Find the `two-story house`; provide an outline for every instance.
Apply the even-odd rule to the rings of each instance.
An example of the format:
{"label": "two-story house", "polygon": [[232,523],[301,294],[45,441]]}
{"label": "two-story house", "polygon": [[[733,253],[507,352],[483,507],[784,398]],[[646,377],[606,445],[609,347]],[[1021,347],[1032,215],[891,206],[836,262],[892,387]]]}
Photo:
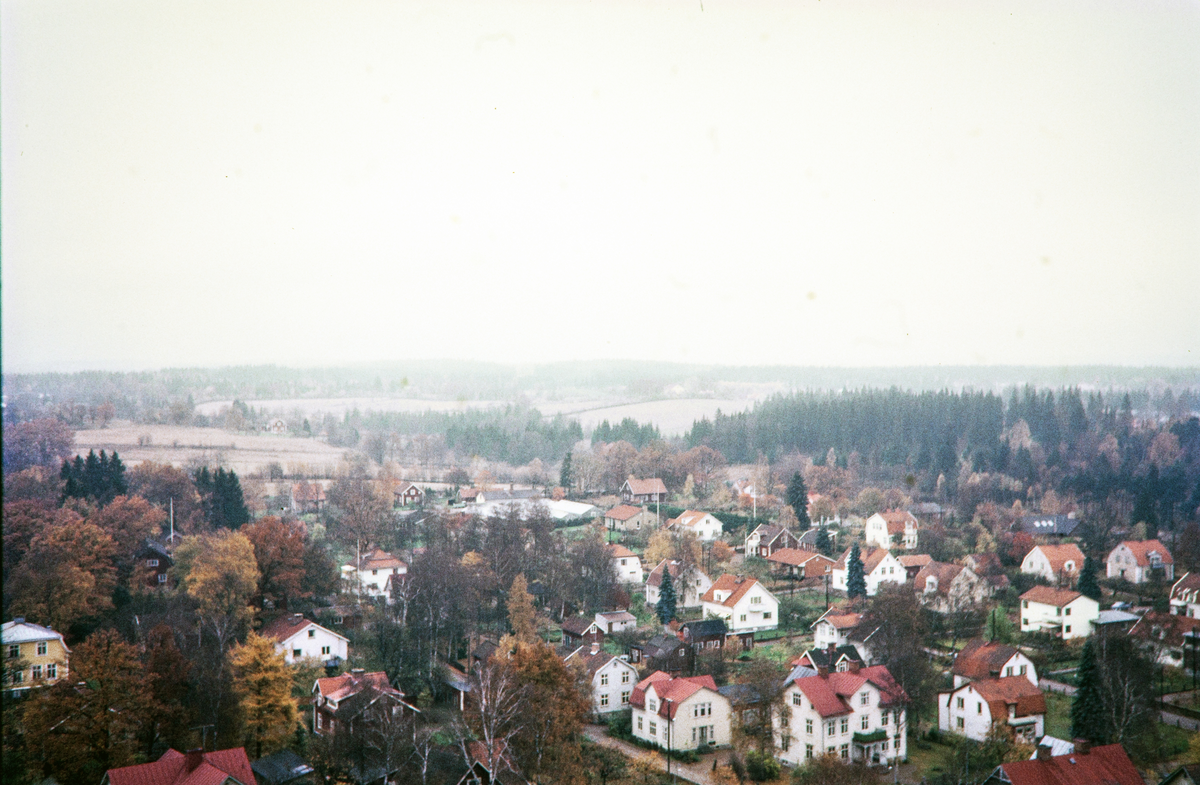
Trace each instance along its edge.
{"label": "two-story house", "polygon": [[643,571],[640,559],[633,551],[620,544],[609,544],[607,548],[614,572],[619,582],[633,584],[641,584],[643,580]]}
{"label": "two-story house", "polygon": [[691,646],[675,635],[658,633],[644,643],[631,645],[629,649],[629,661],[641,668],[647,668],[676,675],[691,669],[694,664],[696,653]]}
{"label": "two-story house", "polygon": [[303,660],[339,663],[347,661],[349,651],[348,638],[330,630],[312,621],[297,613],[280,617],[265,625],[259,632],[260,636],[274,641],[276,653],[282,653],[288,665],[293,665]]}
{"label": "two-story house", "polygon": [[779,758],[792,765],[801,765],[814,758],[826,754],[837,755],[847,762],[862,761],[872,766],[906,758],[906,695],[885,666],[861,667],[851,662],[849,670],[840,672],[796,666],[785,681],[784,709],[775,716],[775,729],[779,739]]}
{"label": "two-story house", "polygon": [[724,619],[729,633],[738,635],[778,628],[778,599],[754,578],[726,573],[719,578],[701,598],[704,617]]}
{"label": "two-story house", "polygon": [[886,549],[899,548],[905,550],[914,550],[918,543],[918,521],[910,512],[902,510],[891,510],[873,514],[865,523],[864,542]]}
{"label": "two-story house", "polygon": [[622,502],[629,504],[639,504],[662,503],[667,500],[667,490],[661,478],[637,479],[631,477],[622,484],[620,491]]}
{"label": "two-story house", "polygon": [[316,679],[312,690],[313,700],[313,732],[317,735],[333,735],[339,726],[344,727],[349,733],[365,730],[366,726],[378,719],[378,712],[383,711],[398,717],[408,711],[419,713],[418,709],[404,701],[404,693],[391,686],[384,672],[367,673],[360,669],[353,669],[347,673],[333,677]]}
{"label": "two-story house", "polygon": [[686,575],[682,575],[682,564],[677,560],[663,560],[648,574],[645,585],[645,603],[651,606],[657,605],[664,569],[669,571],[677,598],[676,608],[700,607],[701,597],[712,585],[712,580],[697,568],[689,569]]}
{"label": "two-story house", "polygon": [[960,565],[932,561],[919,570],[913,581],[914,588],[924,606],[938,613],[951,613],[979,605],[992,595],[990,585],[968,568]]}
{"label": "two-story house", "polygon": [[994,723],[1002,723],[1010,729],[1019,742],[1033,744],[1044,735],[1046,700],[1041,690],[1027,678],[1018,675],[968,682],[951,691],[938,694],[939,729],[944,732],[958,734],[977,741],[986,741]]}
{"label": "two-story house", "polygon": [[117,768],[107,770],[99,785],[198,785],[202,783],[216,783],[222,785],[253,785],[256,781],[252,766],[243,747],[206,752],[201,748],[192,749],[184,753],[168,748],[156,761]]}
{"label": "two-story house", "polygon": [[638,532],[647,529],[656,528],[659,524],[658,513],[649,510],[644,506],[640,507],[626,504],[620,504],[604,513],[604,522],[607,529],[626,532]]}
{"label": "two-story house", "polygon": [[1146,583],[1154,579],[1165,581],[1174,581],[1174,568],[1172,554],[1157,539],[1141,541],[1123,541],[1110,552],[1106,560],[1108,578],[1121,578],[1136,584]]}
{"label": "two-story house", "polygon": [[409,481],[403,481],[394,491],[394,507],[402,507],[420,505],[424,498],[424,492],[416,485]]}
{"label": "two-story house", "polygon": [[591,686],[592,702],[592,709],[595,714],[604,714],[629,709],[633,689],[638,682],[638,674],[636,669],[621,657],[600,651],[600,643],[593,643],[586,647],[580,647],[564,658],[568,665],[578,662],[585,672]]}
{"label": "two-story house", "polygon": [[52,684],[68,676],[70,650],[66,645],[62,635],[47,627],[27,622],[20,616],[0,626],[0,645],[4,653],[7,682],[3,689],[21,693],[31,687]]}
{"label": "two-story house", "polygon": [[838,608],[830,608],[810,626],[814,633],[814,649],[826,649],[831,646],[838,648],[848,645],[853,645],[861,655],[864,663],[870,665],[872,661],[871,643],[877,628],[863,624],[864,614],[845,611]]}
{"label": "two-story house", "polygon": [[[876,548],[872,550],[864,549],[860,556],[863,563],[867,596],[876,596],[880,582],[904,583],[907,579],[907,573],[902,563],[887,548]],[[832,586],[843,591],[847,590],[848,564],[852,548],[847,548],[835,564],[832,573],[833,578]]]}
{"label": "two-story house", "polygon": [[695,534],[699,540],[707,542],[714,540],[723,533],[723,523],[710,513],[693,510],[686,510],[677,517],[667,521],[667,527],[679,531],[689,531]]}
{"label": "two-story house", "polygon": [[633,734],[636,738],[673,750],[705,750],[718,746],[728,746],[732,740],[731,717],[732,710],[729,699],[719,692],[712,676],[684,677],[673,678],[662,671],[657,671],[637,684],[631,696]]}
{"label": "two-story house", "polygon": [[358,564],[351,563],[341,566],[342,578],[350,592],[374,598],[385,598],[390,605],[393,598],[386,586],[391,575],[403,576],[407,574],[408,566],[404,561],[381,549],[376,548],[360,558]]}
{"label": "two-story house", "polygon": [[1015,647],[996,642],[986,642],[981,639],[972,639],[957,654],[951,669],[954,681],[953,686],[957,688],[970,681],[979,681],[1017,676],[1026,678],[1032,685],[1037,686],[1038,680],[1037,672],[1032,660]]}
{"label": "two-story house", "polygon": [[767,558],[780,549],[799,549],[799,539],[786,528],[772,524],[760,524],[745,538],[744,552],[746,557],[757,556],[763,558]]}
{"label": "two-story house", "polygon": [[723,618],[709,618],[707,619],[689,621],[679,624],[677,635],[680,640],[692,647],[695,653],[724,649],[728,634],[728,628]]}
{"label": "two-story house", "polygon": [[145,585],[149,588],[167,588],[169,583],[169,572],[174,563],[167,546],[154,539],[146,538],[134,554],[134,564],[137,565],[136,572],[143,578]]}
{"label": "two-story house", "polygon": [[1035,546],[1023,559],[1020,570],[1024,574],[1039,575],[1055,586],[1068,587],[1074,586],[1077,581],[1085,559],[1084,555],[1078,546],[1073,543]]}
{"label": "two-story house", "polygon": [[586,644],[602,642],[606,631],[594,617],[578,616],[565,617],[561,623],[562,635],[562,645],[567,651],[572,651],[581,646]]}
{"label": "two-story house", "polygon": [[1096,601],[1075,591],[1044,586],[1036,586],[1020,596],[1021,632],[1046,632],[1066,640],[1085,637],[1091,634],[1092,625],[1099,616],[1099,607]]}

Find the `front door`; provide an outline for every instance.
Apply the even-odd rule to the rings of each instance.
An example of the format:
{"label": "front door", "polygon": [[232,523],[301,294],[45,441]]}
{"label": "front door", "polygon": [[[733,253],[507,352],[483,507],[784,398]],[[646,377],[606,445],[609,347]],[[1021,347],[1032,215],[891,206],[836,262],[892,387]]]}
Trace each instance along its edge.
{"label": "front door", "polygon": [[706,746],[708,739],[708,726],[701,726],[699,730],[699,742],[701,746]]}

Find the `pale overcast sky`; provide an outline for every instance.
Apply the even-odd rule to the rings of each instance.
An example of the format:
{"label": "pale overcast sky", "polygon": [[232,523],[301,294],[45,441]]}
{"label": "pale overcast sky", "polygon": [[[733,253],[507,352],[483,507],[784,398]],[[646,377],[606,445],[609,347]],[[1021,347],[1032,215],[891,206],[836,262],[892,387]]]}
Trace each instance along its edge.
{"label": "pale overcast sky", "polygon": [[2,314],[4,367],[10,371],[263,363],[314,365],[417,357],[525,361],[602,358],[795,365],[1030,364],[1200,364],[1200,2],[1188,2],[623,2],[62,2],[2,0]]}

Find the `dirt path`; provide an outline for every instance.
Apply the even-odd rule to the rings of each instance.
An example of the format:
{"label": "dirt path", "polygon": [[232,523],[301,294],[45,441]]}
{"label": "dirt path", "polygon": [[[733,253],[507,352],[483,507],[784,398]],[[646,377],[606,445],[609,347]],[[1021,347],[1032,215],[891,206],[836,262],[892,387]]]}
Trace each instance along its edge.
{"label": "dirt path", "polygon": [[[589,725],[584,727],[584,735],[590,740],[600,745],[618,750],[630,758],[650,761],[660,770],[667,771],[666,757],[660,753],[642,749],[634,745],[607,735],[605,726]],[[699,762],[694,764],[685,764],[674,760],[670,761],[670,771],[680,779],[700,785],[716,785],[711,777],[714,759],[720,760],[717,765],[726,765],[730,751],[702,754]]]}

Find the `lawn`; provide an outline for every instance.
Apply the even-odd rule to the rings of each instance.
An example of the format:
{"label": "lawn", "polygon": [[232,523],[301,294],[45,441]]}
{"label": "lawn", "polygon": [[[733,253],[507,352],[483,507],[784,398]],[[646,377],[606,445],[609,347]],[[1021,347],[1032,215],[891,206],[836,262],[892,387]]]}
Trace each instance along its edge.
{"label": "lawn", "polygon": [[1045,693],[1047,712],[1045,720],[1045,733],[1060,739],[1072,739],[1070,714],[1072,699],[1067,696],[1055,693]]}

